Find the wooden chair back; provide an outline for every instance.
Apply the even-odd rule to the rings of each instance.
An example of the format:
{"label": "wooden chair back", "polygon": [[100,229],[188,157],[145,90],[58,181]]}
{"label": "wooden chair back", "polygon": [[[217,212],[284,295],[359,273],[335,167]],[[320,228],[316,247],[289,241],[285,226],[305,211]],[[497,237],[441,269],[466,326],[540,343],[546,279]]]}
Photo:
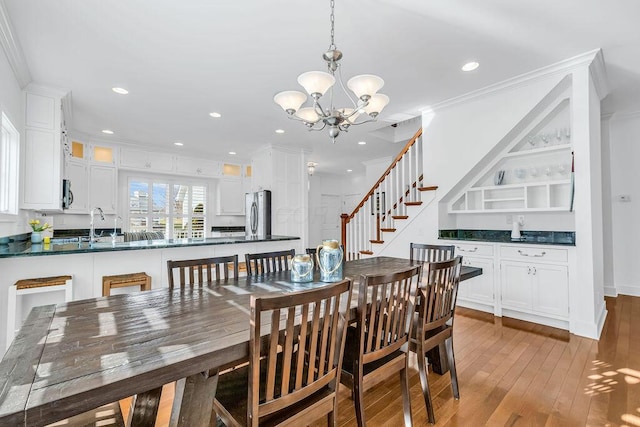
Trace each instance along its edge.
{"label": "wooden chair back", "polygon": [[295,249],[290,249],[292,250],[278,251],[265,253],[245,254],[245,260],[247,271],[247,276],[256,275],[280,271],[285,271],[290,270],[290,266],[291,260],[295,254]]}
{"label": "wooden chair back", "polygon": [[438,262],[452,259],[455,255],[455,245],[435,245],[416,243],[410,243],[410,260],[414,261],[429,262]]}
{"label": "wooden chair back", "polygon": [[187,286],[193,287],[214,280],[227,280],[238,277],[238,255],[231,256],[174,261],[172,260],[167,261],[169,289],[173,289],[175,285],[175,274],[177,271],[178,275],[180,288],[183,289]]}
{"label": "wooden chair back", "polygon": [[418,323],[418,328],[421,328],[425,334],[432,330],[446,326],[444,325],[452,326],[455,309],[461,269],[462,263],[462,257],[458,256],[453,259],[446,261],[426,263],[423,274],[423,278],[420,289],[421,301],[418,309],[420,321]]}
{"label": "wooden chair back", "polygon": [[[251,297],[250,360],[249,374],[248,417],[256,426],[261,417],[284,410],[326,388],[332,391],[334,403],[331,410],[335,413],[336,398],[335,394],[339,383],[347,323],[347,313],[349,309],[351,296],[351,281],[346,279],[333,285],[288,295],[259,298]],[[260,339],[266,327],[270,328],[268,338]]]}
{"label": "wooden chair back", "polygon": [[360,345],[359,357],[361,358],[361,365],[378,360],[400,349],[409,340],[412,315],[414,311],[414,296],[417,289],[422,269],[422,264],[404,271],[379,275],[362,275],[359,283],[357,315],[358,321],[356,329]]}

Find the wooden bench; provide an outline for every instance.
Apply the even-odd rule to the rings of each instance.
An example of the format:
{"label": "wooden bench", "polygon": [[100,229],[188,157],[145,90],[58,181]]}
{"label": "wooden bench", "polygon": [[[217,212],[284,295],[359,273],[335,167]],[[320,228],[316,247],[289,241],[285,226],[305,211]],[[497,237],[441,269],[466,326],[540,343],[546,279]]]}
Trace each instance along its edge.
{"label": "wooden bench", "polygon": [[103,276],[102,281],[102,296],[109,296],[112,290],[110,289],[133,286],[139,286],[141,291],[151,290],[151,277],[144,272],[137,273],[133,273],[107,276]]}

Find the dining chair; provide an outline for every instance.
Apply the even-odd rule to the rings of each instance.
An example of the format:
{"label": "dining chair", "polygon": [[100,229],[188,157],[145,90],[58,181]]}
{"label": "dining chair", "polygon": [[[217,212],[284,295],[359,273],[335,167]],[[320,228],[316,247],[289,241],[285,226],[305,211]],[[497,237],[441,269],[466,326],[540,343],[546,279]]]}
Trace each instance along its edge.
{"label": "dining chair", "polygon": [[314,264],[314,270],[319,270],[319,266],[316,258],[317,248],[306,248],[305,251],[307,254],[311,256]]}
{"label": "dining chair", "polygon": [[412,420],[408,380],[408,352],[402,348],[408,341],[412,324],[411,319],[414,312],[414,299],[422,269],[422,264],[403,271],[377,275],[361,275],[359,284],[356,325],[348,327],[342,371],[341,382],[352,390],[358,427],[366,426],[363,398],[364,392],[397,371],[400,376],[405,425],[412,425]]}
{"label": "dining chair", "polygon": [[245,260],[248,276],[268,273],[282,271],[290,270],[290,266],[291,260],[295,254],[295,249],[263,253],[245,254]]}
{"label": "dining chair", "polygon": [[326,415],[329,425],[336,426],[337,402],[337,386],[340,380],[340,368],[345,342],[347,318],[351,296],[351,281],[347,279],[334,284],[296,293],[258,298],[251,296],[250,307],[250,356],[248,365],[220,375],[215,396],[214,407],[216,413],[227,426],[306,425]]}
{"label": "dining chair", "polygon": [[448,260],[454,258],[455,254],[455,245],[436,245],[416,243],[410,243],[410,260],[414,261],[431,262]]}
{"label": "dining chair", "polygon": [[411,333],[409,344],[409,349],[417,354],[419,374],[429,421],[431,423],[435,423],[435,418],[428,381],[427,360],[427,352],[444,342],[445,343],[454,399],[459,400],[459,391],[453,346],[453,323],[462,262],[462,257],[458,256],[453,259],[445,261],[426,263],[424,267],[422,282],[418,292],[421,300]]}
{"label": "dining chair", "polygon": [[200,285],[209,281],[222,279],[227,280],[238,277],[238,255],[228,256],[187,260],[167,261],[169,289],[173,289],[175,284],[175,273],[178,272],[180,288],[183,289],[188,285],[192,288],[196,285]]}

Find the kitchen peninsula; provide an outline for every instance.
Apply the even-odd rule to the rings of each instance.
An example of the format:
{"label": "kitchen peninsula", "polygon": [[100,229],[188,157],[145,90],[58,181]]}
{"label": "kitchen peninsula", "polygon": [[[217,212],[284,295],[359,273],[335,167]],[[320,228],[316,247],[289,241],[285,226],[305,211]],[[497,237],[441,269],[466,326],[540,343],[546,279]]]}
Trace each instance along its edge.
{"label": "kitchen peninsula", "polygon": [[[143,271],[152,277],[152,288],[167,287],[167,261],[233,255],[237,254],[242,262],[246,253],[265,252],[295,248],[297,252],[304,250],[299,237],[274,235],[263,239],[254,239],[241,236],[219,238],[154,240],[119,243],[92,243],[40,244],[34,245],[26,241],[18,241],[0,246],[0,269],[2,276],[0,283],[0,312],[7,313],[7,289],[18,280],[37,277],[73,275],[73,300],[97,297],[102,295],[102,276],[130,273]],[[17,307],[17,312],[22,318],[26,316],[30,306],[63,302],[56,296],[52,298],[49,294],[29,295],[29,307]],[[5,328],[0,328],[0,353],[4,353]]]}

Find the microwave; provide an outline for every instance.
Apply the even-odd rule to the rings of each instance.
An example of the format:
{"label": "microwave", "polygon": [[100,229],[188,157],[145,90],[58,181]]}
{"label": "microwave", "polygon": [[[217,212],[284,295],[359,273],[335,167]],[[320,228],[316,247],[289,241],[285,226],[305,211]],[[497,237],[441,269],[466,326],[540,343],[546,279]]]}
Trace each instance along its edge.
{"label": "microwave", "polygon": [[69,209],[71,206],[73,202],[73,194],[71,190],[71,184],[70,180],[67,179],[63,179],[62,184],[62,208],[65,209]]}

